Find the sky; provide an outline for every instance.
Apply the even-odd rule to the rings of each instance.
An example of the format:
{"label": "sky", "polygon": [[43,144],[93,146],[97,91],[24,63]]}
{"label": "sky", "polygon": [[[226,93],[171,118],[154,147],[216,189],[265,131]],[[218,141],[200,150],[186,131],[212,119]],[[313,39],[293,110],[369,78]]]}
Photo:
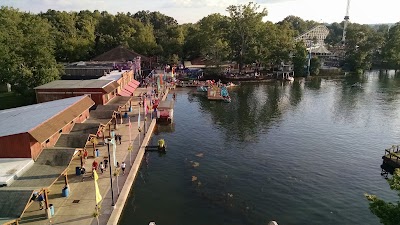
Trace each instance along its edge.
{"label": "sky", "polygon": [[[51,9],[63,11],[97,10],[102,11],[107,11],[114,14],[118,12],[130,12],[133,14],[140,10],[158,11],[177,20],[179,24],[186,23],[194,23],[206,16],[213,13],[220,13],[227,16],[226,9],[229,5],[247,4],[250,1],[242,0],[0,0],[0,6],[10,6],[21,10],[35,13],[48,11],[46,9]],[[265,20],[276,22],[283,20],[285,17],[291,15],[298,16],[305,20],[311,20],[329,23],[343,21],[346,12],[347,0],[254,0],[252,1],[267,9],[268,15]],[[368,24],[393,23],[400,21],[400,15],[397,10],[400,6],[400,0],[351,0],[350,7],[350,21],[355,23]]]}

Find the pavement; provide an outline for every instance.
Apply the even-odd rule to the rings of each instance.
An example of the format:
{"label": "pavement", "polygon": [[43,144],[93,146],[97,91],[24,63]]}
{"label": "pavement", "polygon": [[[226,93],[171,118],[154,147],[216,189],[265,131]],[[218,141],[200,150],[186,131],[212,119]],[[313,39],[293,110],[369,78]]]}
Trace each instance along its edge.
{"label": "pavement", "polygon": [[[102,174],[99,169],[97,172],[99,176],[98,185],[103,199],[99,210],[100,214],[97,220],[94,215],[96,211],[94,180],[91,176],[91,166],[94,159],[98,162],[103,161],[104,157],[108,156],[107,145],[103,146],[101,142],[96,147],[100,153],[99,157],[92,157],[92,147],[87,146],[89,156],[85,164],[87,172],[82,180],[82,175],[77,176],[75,173],[75,168],[80,166],[80,156],[75,156],[68,168],[68,173],[69,193],[68,197],[62,197],[62,189],[64,186],[64,177],[59,178],[49,189],[49,203],[54,206],[54,216],[47,220],[45,210],[39,210],[39,203],[35,202],[26,210],[19,224],[39,225],[48,224],[61,224],[66,225],[71,224],[106,224],[113,210],[112,202],[116,203],[120,191],[124,184],[131,167],[130,157],[133,163],[139,149],[138,113],[139,108],[138,104],[139,100],[138,95],[146,90],[143,88],[138,88],[135,92],[134,97],[132,102],[133,108],[132,112],[128,112],[132,124],[131,135],[133,143],[133,150],[130,155],[128,148],[130,144],[128,118],[124,118],[122,124],[118,124],[116,132],[122,135],[122,143],[117,145],[115,157],[118,163],[125,162],[127,166],[125,171],[125,175],[114,176],[114,172],[112,146],[110,145],[111,160],[109,160],[112,166],[112,181],[114,193],[114,198],[112,201],[110,182],[110,167]],[[151,119],[148,118],[146,124],[147,127]],[[143,131],[139,138],[144,139]],[[142,115],[141,128],[144,124]],[[108,131],[104,132],[107,136]]]}

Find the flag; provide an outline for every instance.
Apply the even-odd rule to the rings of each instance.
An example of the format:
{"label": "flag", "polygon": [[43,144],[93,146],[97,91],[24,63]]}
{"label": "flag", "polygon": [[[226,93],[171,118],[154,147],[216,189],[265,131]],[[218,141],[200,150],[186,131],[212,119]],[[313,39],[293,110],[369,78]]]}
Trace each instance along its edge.
{"label": "flag", "polygon": [[95,190],[96,200],[96,204],[99,204],[100,201],[102,201],[102,196],[101,196],[97,181],[98,179],[98,175],[95,169],[93,172],[93,173],[95,185]]}
{"label": "flag", "polygon": [[113,152],[113,156],[114,166],[117,167],[116,152],[116,140],[113,138],[110,143],[113,145],[113,150],[112,148]]}
{"label": "flag", "polygon": [[144,114],[147,115],[148,111],[147,101],[145,99],[144,101],[144,110],[145,110]]}
{"label": "flag", "polygon": [[141,113],[140,115],[141,111],[140,113],[140,107],[139,105],[139,109],[138,120],[138,129],[140,129]]}

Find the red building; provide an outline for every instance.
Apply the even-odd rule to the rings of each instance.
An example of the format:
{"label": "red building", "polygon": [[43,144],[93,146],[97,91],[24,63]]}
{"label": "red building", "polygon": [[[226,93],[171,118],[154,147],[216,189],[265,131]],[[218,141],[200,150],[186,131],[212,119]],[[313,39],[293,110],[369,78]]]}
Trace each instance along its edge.
{"label": "red building", "polygon": [[35,161],[44,148],[54,146],[61,134],[70,132],[75,123],[81,123],[89,118],[89,110],[94,104],[93,100],[87,95],[70,98],[16,108],[4,110],[0,111],[0,158],[33,158]]}
{"label": "red building", "polygon": [[102,80],[95,79],[91,80],[57,80],[34,88],[36,93],[36,98],[38,103],[45,102],[77,96],[88,94],[92,99],[96,105],[104,105],[112,99],[117,95],[119,85],[116,81],[112,80]]}

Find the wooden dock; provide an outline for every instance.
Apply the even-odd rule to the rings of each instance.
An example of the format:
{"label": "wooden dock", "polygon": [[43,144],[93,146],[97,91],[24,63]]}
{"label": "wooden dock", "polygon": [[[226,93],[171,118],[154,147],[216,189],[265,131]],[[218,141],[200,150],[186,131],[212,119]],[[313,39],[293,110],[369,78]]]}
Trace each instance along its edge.
{"label": "wooden dock", "polygon": [[400,145],[393,145],[391,148],[385,149],[385,153],[383,157],[382,155],[383,163],[381,166],[381,170],[382,169],[381,175],[385,176],[386,179],[388,175],[388,173],[392,174],[396,168],[400,168]]}

